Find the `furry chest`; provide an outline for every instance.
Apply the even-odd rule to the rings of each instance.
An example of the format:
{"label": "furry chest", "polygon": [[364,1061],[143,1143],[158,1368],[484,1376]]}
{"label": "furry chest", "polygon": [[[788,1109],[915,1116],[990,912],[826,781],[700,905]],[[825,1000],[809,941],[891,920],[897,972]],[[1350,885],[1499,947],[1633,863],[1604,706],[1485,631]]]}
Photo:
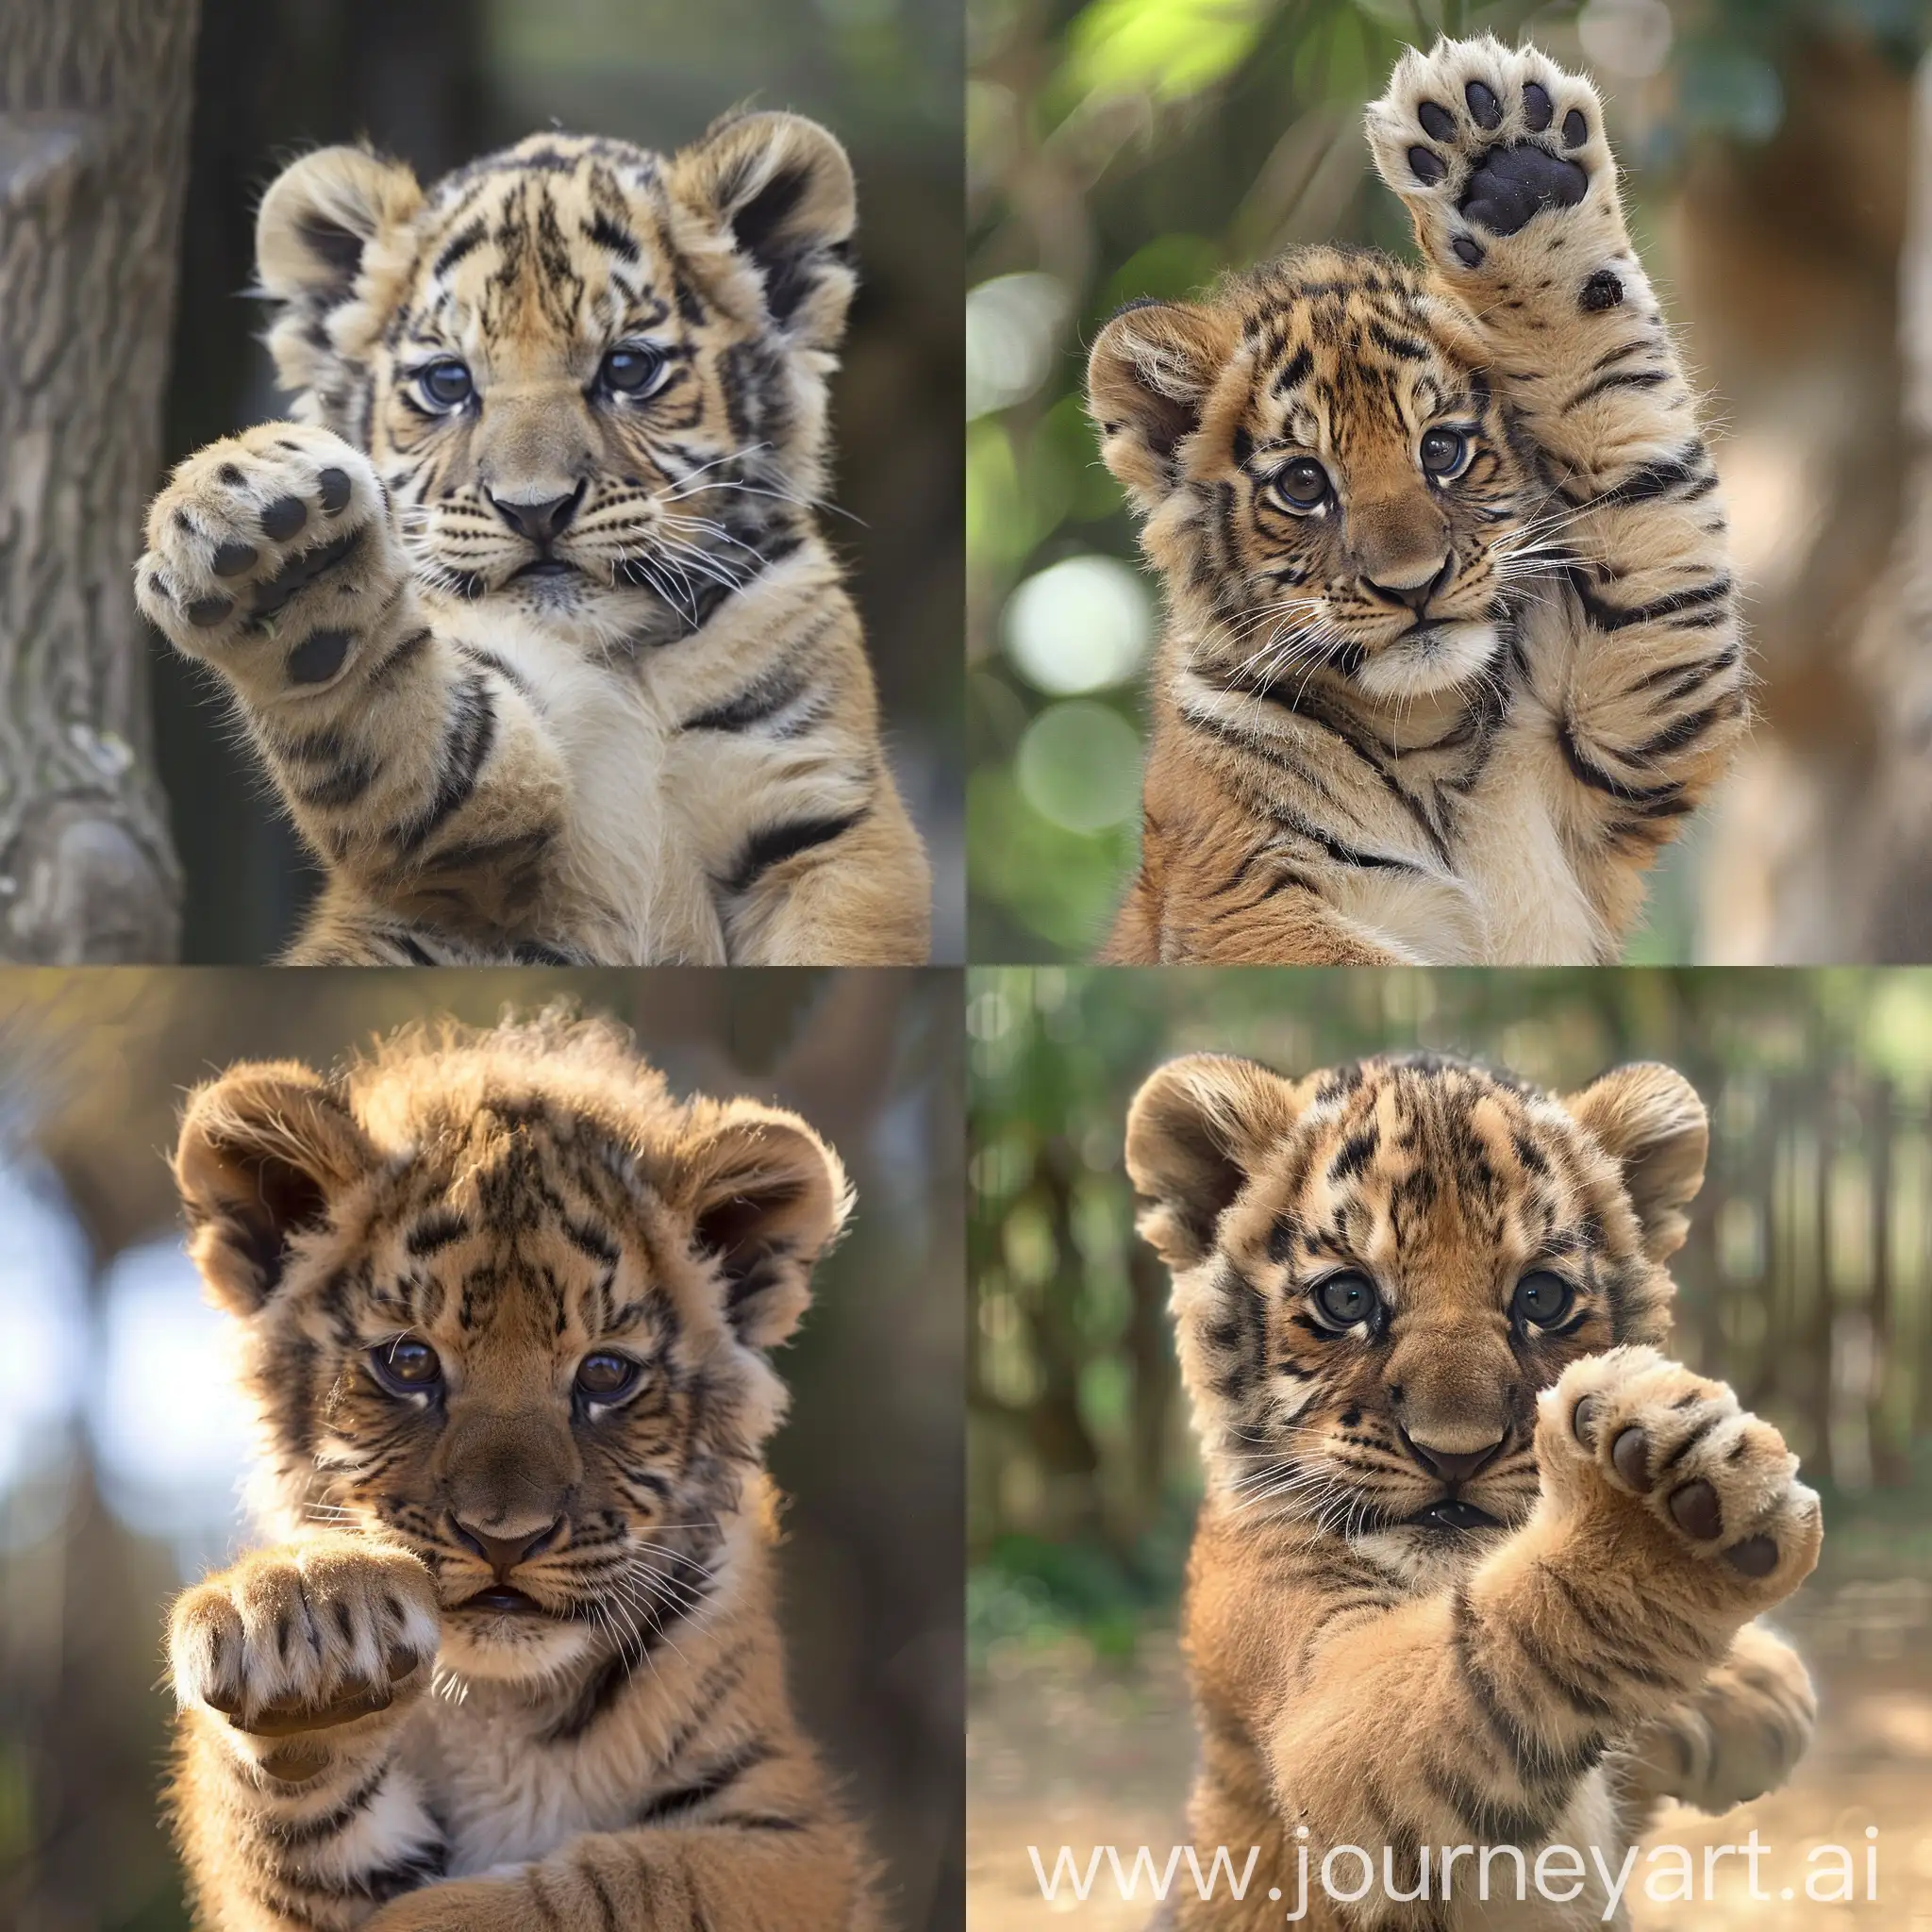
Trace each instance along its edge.
{"label": "furry chest", "polygon": [[629,1781],[595,1753],[569,1745],[548,1748],[535,1742],[511,1712],[439,1721],[419,1759],[426,1792],[448,1829],[450,1876],[474,1876],[549,1856],[572,1838],[585,1832],[620,1829],[629,1824],[639,1799]]}

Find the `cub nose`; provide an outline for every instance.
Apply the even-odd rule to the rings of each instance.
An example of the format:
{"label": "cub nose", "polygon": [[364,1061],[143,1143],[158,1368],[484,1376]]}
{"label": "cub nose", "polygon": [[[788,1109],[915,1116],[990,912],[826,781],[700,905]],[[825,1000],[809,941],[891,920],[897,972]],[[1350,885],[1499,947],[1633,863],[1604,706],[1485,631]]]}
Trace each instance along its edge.
{"label": "cub nose", "polygon": [[1454,559],[1453,555],[1444,558],[1437,567],[1421,566],[1424,575],[1407,584],[1390,584],[1367,576],[1363,578],[1364,585],[1374,595],[1392,605],[1406,606],[1419,617],[1424,616],[1431,600],[1444,586],[1453,571]]}
{"label": "cub nose", "polygon": [[507,500],[486,491],[492,508],[515,530],[530,541],[541,545],[550,543],[569,526],[584,496],[585,485],[581,480],[574,491],[567,495],[540,502],[518,502]]}
{"label": "cub nose", "polygon": [[1418,1441],[1405,1431],[1404,1440],[1412,1456],[1424,1468],[1446,1483],[1456,1484],[1467,1481],[1491,1461],[1507,1445],[1509,1439],[1507,1432],[1494,1441],[1473,1452],[1453,1452],[1434,1447]]}
{"label": "cub nose", "polygon": [[491,1565],[496,1577],[501,1581],[519,1564],[540,1555],[553,1544],[560,1529],[562,1520],[559,1516],[534,1533],[520,1533],[508,1538],[491,1534],[467,1524],[458,1517],[452,1516],[451,1524],[458,1540]]}

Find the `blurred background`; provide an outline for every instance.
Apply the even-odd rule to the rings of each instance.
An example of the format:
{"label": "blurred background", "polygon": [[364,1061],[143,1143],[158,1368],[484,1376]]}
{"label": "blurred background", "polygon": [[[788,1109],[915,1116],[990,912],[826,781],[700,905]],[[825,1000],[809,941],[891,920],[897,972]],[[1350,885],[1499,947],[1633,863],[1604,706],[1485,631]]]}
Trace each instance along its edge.
{"label": "blurred background", "polygon": [[[1673,1812],[1653,1836],[1676,1845],[1736,1840],[1755,1822],[1773,1846],[1861,1842],[1866,1824],[1881,1828],[1881,1905],[1847,1918],[1890,1932],[1932,1915],[1932,972],[1848,969],[1819,972],[1091,971],[1048,967],[969,974],[969,1901],[975,1932],[1015,1932],[1048,1921],[1024,1847],[1107,1844],[1174,1844],[1194,1752],[1174,1620],[1200,1478],[1172,1348],[1165,1272],[1132,1231],[1133,1195],[1121,1165],[1125,1109],[1141,1078],[1162,1059],[1196,1049],[1242,1053],[1296,1074],[1376,1052],[1427,1047],[1471,1055],[1562,1091],[1632,1058],[1664,1059],[1693,1080],[1712,1114],[1712,1154],[1688,1246],[1672,1263],[1678,1288],[1673,1351],[1780,1425],[1826,1503],[1821,1570],[1776,1619],[1796,1636],[1824,1689],[1822,1732],[1791,1787],[1722,1822]],[[1814,1905],[1752,1902],[1739,1887],[1711,1906],[1636,1902],[1640,1927],[1812,1929],[1827,1920]],[[1140,1927],[1148,1912],[1104,1898],[1105,1882],[1083,1909],[1095,1932]]]}
{"label": "blurred background", "polygon": [[780,1559],[793,1691],[882,1859],[891,1923],[905,1932],[957,1932],[961,1925],[960,1458],[963,1093],[958,975],[924,974],[194,974],[116,972],[0,975],[0,1924],[13,1932],[181,1932],[189,1924],[173,1853],[158,1816],[172,1705],[160,1681],[165,1605],[175,1590],[253,1541],[238,1506],[248,1428],[223,1370],[226,1320],[208,1307],[179,1245],[177,1207],[165,1164],[185,1090],[240,1057],[294,1057],[325,1065],[403,1022],[447,1012],[476,1024],[563,996],[625,1020],[677,1093],[746,1094],[797,1108],[839,1148],[858,1191],[853,1232],[817,1272],[815,1307],[777,1362],[795,1397],[771,1459],[789,1504]]}
{"label": "blurred background", "polygon": [[1359,121],[1404,43],[1478,29],[1533,37],[1562,63],[1588,68],[1607,100],[1640,245],[1710,404],[1761,680],[1759,723],[1736,777],[1657,876],[1636,962],[1791,963],[1932,958],[1932,494],[1916,467],[1932,421],[1932,141],[1913,133],[1914,74],[1932,31],[1928,0],[968,0],[968,720],[973,958],[1014,962],[1090,958],[1134,862],[1142,687],[1158,615],[1116,486],[1100,464],[1078,400],[1087,346],[1109,312],[1132,296],[1182,297],[1235,266],[1315,241],[1346,240],[1409,254],[1407,219],[1370,171]]}
{"label": "blurred background", "polygon": [[[672,150],[736,103],[791,108],[824,121],[849,148],[859,179],[858,293],[834,400],[835,474],[824,534],[850,565],[881,688],[891,758],[936,863],[938,960],[963,958],[959,622],[961,40],[960,0],[202,0],[173,360],[165,404],[164,463],[287,408],[258,341],[265,311],[243,293],[253,279],[254,210],[278,170],[312,145],[365,138],[430,178],[549,124]],[[182,958],[198,963],[263,963],[289,940],[316,882],[208,684],[150,632],[156,759],[184,878]]]}

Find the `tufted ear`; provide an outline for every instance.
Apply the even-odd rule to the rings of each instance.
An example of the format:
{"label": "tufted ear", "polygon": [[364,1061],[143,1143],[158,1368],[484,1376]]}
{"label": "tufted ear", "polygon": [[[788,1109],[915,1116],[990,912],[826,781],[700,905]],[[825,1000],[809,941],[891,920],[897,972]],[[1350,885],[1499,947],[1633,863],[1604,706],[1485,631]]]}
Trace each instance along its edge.
{"label": "tufted ear", "polygon": [[725,1288],[725,1310],[736,1333],[749,1347],[769,1348],[791,1335],[810,1300],[810,1271],[845,1224],[853,1196],[838,1156],[801,1119],[779,1110],[739,1101],[722,1107],[701,1102],[694,1110],[691,1136],[675,1150],[677,1204],[691,1216],[693,1246],[720,1265]]}
{"label": "tufted ear", "polygon": [[1257,1062],[1227,1056],[1199,1055],[1174,1060],[1158,1070],[1141,1088],[1129,1108],[1124,1159],[1134,1188],[1146,1203],[1136,1224],[1173,1269],[1189,1268],[1211,1251],[1220,1216],[1239,1194],[1269,1149],[1291,1127],[1301,1109],[1294,1085]]}
{"label": "tufted ear", "polygon": [[728,116],[715,124],[703,138],[673,158],[670,179],[673,192],[690,208],[726,232],[734,249],[759,272],[767,309],[784,333],[806,347],[830,351],[840,342],[856,283],[849,254],[857,218],[855,177],[843,147],[824,126],[795,114],[774,112]]}
{"label": "tufted ear", "polygon": [[1645,1250],[1654,1260],[1663,1260],[1681,1247],[1689,1232],[1688,1207],[1702,1186],[1708,1143],[1707,1117],[1703,1102],[1686,1077],[1658,1063],[1633,1063],[1606,1074],[1581,1092],[1562,1101],[1567,1111],[1591,1134],[1618,1165],[1642,1231]]}
{"label": "tufted ear", "polygon": [[358,146],[333,146],[313,152],[291,164],[273,183],[259,208],[257,225],[257,266],[260,291],[279,307],[268,341],[284,388],[315,394],[328,425],[341,430],[351,382],[343,359],[360,354],[378,332],[408,255],[401,235],[423,207],[423,192],[411,170]]}
{"label": "tufted ear", "polygon": [[230,1311],[244,1317],[258,1309],[280,1283],[294,1237],[325,1221],[331,1198],[372,1168],[376,1154],[359,1126],[319,1074],[294,1062],[242,1064],[192,1092],[184,1114],[174,1167],[191,1232],[191,1253],[211,1290]]}
{"label": "tufted ear", "polygon": [[1100,433],[1103,459],[1142,509],[1154,508],[1173,490],[1175,448],[1200,427],[1208,396],[1238,342],[1231,317],[1194,304],[1142,302],[1116,313],[1095,341],[1089,359],[1087,408]]}

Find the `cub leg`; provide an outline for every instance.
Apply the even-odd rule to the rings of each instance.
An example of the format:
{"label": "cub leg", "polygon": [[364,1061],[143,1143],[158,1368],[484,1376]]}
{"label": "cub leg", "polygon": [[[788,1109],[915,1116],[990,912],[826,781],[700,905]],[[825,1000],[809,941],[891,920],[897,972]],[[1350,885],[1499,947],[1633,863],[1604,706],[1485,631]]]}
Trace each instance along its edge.
{"label": "cub leg", "polygon": [[[1731,1391],[1645,1348],[1625,1347],[1574,1363],[1541,1400],[1536,1444],[1542,1491],[1532,1518],[1454,1591],[1383,1612],[1342,1610],[1314,1633],[1297,1631],[1280,1667],[1280,1706],[1253,1711],[1248,1726],[1267,1738],[1276,1803],[1287,1825],[1307,1824],[1313,1858],[1332,1845],[1541,1844],[1560,1828],[1615,1834],[1607,1802],[1591,1817],[1585,1785],[1615,1742],[1688,1698],[1730,1651],[1740,1628],[1792,1592],[1815,1565],[1821,1539],[1820,1507],[1774,1427],[1741,1410]],[[1373,1896],[1340,1918],[1349,1927],[1384,1924]]]}
{"label": "cub leg", "polygon": [[436,1593],[426,1568],[410,1554],[361,1538],[331,1533],[254,1555],[185,1592],[174,1608],[169,1638],[170,1669],[180,1711],[173,1803],[185,1859],[207,1922],[225,1932],[342,1932],[362,1925],[380,1903],[441,1875],[443,1839],[398,1747],[429,1676],[441,1632]]}
{"label": "cub leg", "polygon": [[1741,625],[1723,504],[1690,387],[1626,230],[1598,99],[1587,80],[1566,75],[1535,48],[1509,49],[1488,37],[1406,54],[1367,120],[1377,172],[1407,207],[1434,290],[1473,324],[1474,351],[1538,450],[1556,501],[1519,542],[1562,573],[1555,605],[1524,613],[1522,631],[1530,693],[1542,721],[1551,786],[1567,800],[1567,828],[1607,923],[1625,930],[1639,909],[1641,872],[1726,770],[1748,714]]}
{"label": "cub leg", "polygon": [[1640,1826],[1658,1800],[1668,1797],[1712,1814],[1760,1797],[1784,1783],[1811,1740],[1816,1721],[1816,1698],[1806,1666],[1788,1643],[1758,1624],[1741,1627],[1729,1652],[1688,1698],[1641,1729],[1629,1743],[1624,1787]]}
{"label": "cub leg", "polygon": [[222,675],[305,840],[337,876],[386,908],[466,932],[515,930],[536,908],[566,805],[561,761],[531,703],[500,668],[444,635],[423,608],[384,490],[365,458],[328,430],[276,422],[213,444],[180,464],[151,508],[136,587],[141,608],[176,648]]}
{"label": "cub leg", "polygon": [[721,909],[732,965],[917,965],[929,961],[931,874],[922,846],[890,778],[880,777],[868,805],[846,813],[783,825],[768,840],[751,839],[734,877],[720,886]]}
{"label": "cub leg", "polygon": [[796,1824],[789,1810],[734,1804],[727,1829],[667,1828],[581,1835],[551,1857],[506,1875],[435,1884],[394,1900],[369,1922],[365,1932],[531,1932],[531,1927],[594,1928],[603,1932],[879,1932],[861,1867],[842,1833],[822,1823]]}

